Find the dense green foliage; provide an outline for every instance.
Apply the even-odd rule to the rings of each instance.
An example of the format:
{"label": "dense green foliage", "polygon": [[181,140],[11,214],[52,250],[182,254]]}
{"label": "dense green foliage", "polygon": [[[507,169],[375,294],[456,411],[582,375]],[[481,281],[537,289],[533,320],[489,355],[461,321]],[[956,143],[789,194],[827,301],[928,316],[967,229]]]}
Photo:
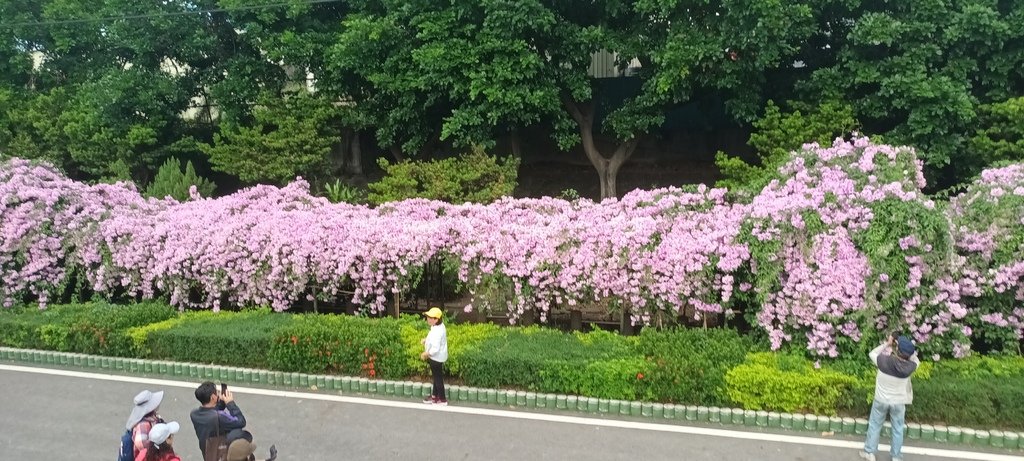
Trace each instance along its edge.
{"label": "dense green foliage", "polygon": [[640,353],[648,360],[650,368],[646,380],[654,395],[675,403],[714,406],[726,406],[729,402],[725,396],[725,375],[729,370],[743,362],[748,352],[754,347],[749,338],[741,336],[733,330],[716,329],[708,330],[677,329],[661,331],[644,329],[637,343]]}
{"label": "dense green foliage", "polygon": [[273,345],[272,339],[277,331],[292,323],[291,314],[272,314],[268,309],[236,313],[228,312],[216,313],[208,312],[187,314],[169,327],[148,332],[144,342],[149,358],[205,363],[223,363],[237,366],[266,368],[273,362],[269,353]]}
{"label": "dense green foliage", "polygon": [[286,371],[299,371],[309,373],[334,373],[367,376],[371,378],[394,379],[408,375],[408,367],[399,327],[393,319],[372,319],[341,316],[319,315],[306,315],[295,318],[286,326],[275,331],[269,353],[269,367]]}
{"label": "dense green foliage", "polygon": [[[774,116],[768,100],[791,101],[804,117],[840,122],[809,129],[807,141],[858,120],[867,134],[922,148],[931,177],[951,186],[1008,151],[977,148],[1001,141],[1024,89],[1024,7],[1018,2],[917,2],[913,6],[864,1],[787,2],[747,0],[711,5],[683,1],[647,2],[598,1],[583,9],[574,3],[514,2],[247,2],[235,0],[154,3],[140,0],[2,0],[0,10],[0,155],[48,159],[77,179],[133,179],[145,185],[166,158],[208,154],[214,167],[248,181],[284,182],[298,175],[329,183],[349,153],[345,134],[372,134],[376,152],[389,150],[407,156],[432,155],[440,144],[493,146],[535,128],[548,133],[564,149],[578,144],[598,173],[606,197],[616,193],[614,177],[642,141],[659,135],[668,114],[682,106],[721,107],[740,124]],[[628,78],[628,91],[611,97],[594,77]],[[756,172],[722,159],[727,178],[741,182]],[[772,150],[755,146],[767,166]]]}
{"label": "dense green foliage", "polygon": [[369,199],[372,203],[378,204],[418,197],[456,203],[472,202],[479,203],[489,203],[512,194],[517,184],[519,159],[514,157],[500,158],[488,155],[478,148],[458,157],[427,161],[408,160],[396,163],[390,163],[381,157],[378,164],[385,172],[385,176],[379,181],[369,185],[370,192]]}
{"label": "dense green foliage", "polygon": [[727,394],[731,400],[740,404],[746,409],[809,412],[817,414],[835,414],[842,398],[856,383],[856,378],[830,370],[815,370],[813,363],[802,357],[783,354],[758,353],[750,355],[744,363],[733,368],[726,374]]}
{"label": "dense green foliage", "polygon": [[212,182],[197,175],[191,161],[187,161],[183,172],[181,168],[181,162],[175,158],[168,158],[158,171],[152,182],[145,190],[145,195],[157,198],[171,197],[179,201],[186,201],[191,197],[190,192],[194,185],[197,193],[203,197],[209,197],[213,194],[215,186]]}
{"label": "dense green foliage", "polygon": [[[458,383],[604,398],[656,401],[697,405],[862,416],[869,410],[876,372],[866,356],[818,365],[796,354],[760,352],[745,354],[752,347],[747,339],[730,330],[684,330],[646,331],[632,338],[598,330],[590,333],[566,333],[537,327],[503,328],[489,324],[447,323],[450,356],[445,371]],[[46,310],[0,309],[0,346],[45,349],[260,368],[317,374],[331,373],[380,379],[425,378],[429,372],[418,357],[428,327],[419,317],[405,316],[398,320],[326,315],[291,315],[262,310],[238,312],[179,312],[157,303],[121,306],[100,303],[52,306]],[[908,418],[915,422],[981,427],[1024,428],[1024,358],[1000,356],[923,363],[914,376],[915,402],[908,409]]]}
{"label": "dense green foliage", "polygon": [[[770,100],[762,117],[752,123],[753,129],[748,143],[754,149],[759,161],[756,165],[749,164],[737,157],[732,157],[720,151],[716,156],[716,164],[722,173],[722,179],[716,184],[720,187],[725,187],[735,192],[742,191],[756,193],[772,179],[777,178],[777,171],[790,157],[790,152],[799,150],[804,143],[816,142],[822,145],[830,145],[835,138],[847,136],[855,130],[858,124],[853,117],[852,109],[847,105],[834,102],[825,102],[818,106],[812,106],[785,112]],[[798,108],[803,104],[795,103]]]}

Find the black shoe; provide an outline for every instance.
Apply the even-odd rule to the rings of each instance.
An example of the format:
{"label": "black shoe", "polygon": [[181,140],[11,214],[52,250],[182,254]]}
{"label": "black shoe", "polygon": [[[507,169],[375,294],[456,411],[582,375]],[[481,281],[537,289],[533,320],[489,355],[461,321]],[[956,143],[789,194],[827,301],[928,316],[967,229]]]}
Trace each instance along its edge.
{"label": "black shoe", "polygon": [[277,452],[276,445],[272,444],[269,449],[270,455],[271,456],[265,460],[267,461],[273,461],[275,460],[277,456]]}

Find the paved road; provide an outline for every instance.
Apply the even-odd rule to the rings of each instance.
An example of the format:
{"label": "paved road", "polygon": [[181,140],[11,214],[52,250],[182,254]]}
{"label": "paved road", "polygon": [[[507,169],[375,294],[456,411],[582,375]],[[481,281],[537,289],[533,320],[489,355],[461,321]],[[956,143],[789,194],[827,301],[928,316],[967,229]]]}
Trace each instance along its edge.
{"label": "paved road", "polygon": [[[273,442],[279,448],[281,460],[584,460],[591,461],[635,459],[644,460],[820,460],[837,461],[857,459],[856,441],[824,440],[789,437],[802,443],[785,442],[786,436],[766,434],[772,440],[750,440],[732,431],[532,413],[497,411],[491,409],[459,407],[438,408],[405,401],[373,400],[317,394],[236,388],[236,398],[259,445],[258,456]],[[160,413],[166,419],[183,423],[174,445],[184,460],[200,460],[198,444],[187,415],[198,404],[193,396],[194,383],[27,368],[0,364],[0,459],[32,461],[69,460],[113,460],[133,396],[142,389],[163,389],[166,393]],[[911,460],[963,459],[963,454],[937,449],[932,454],[906,455]],[[1022,460],[1024,456],[986,455],[974,459]],[[819,442],[843,445],[838,447],[814,444]]]}

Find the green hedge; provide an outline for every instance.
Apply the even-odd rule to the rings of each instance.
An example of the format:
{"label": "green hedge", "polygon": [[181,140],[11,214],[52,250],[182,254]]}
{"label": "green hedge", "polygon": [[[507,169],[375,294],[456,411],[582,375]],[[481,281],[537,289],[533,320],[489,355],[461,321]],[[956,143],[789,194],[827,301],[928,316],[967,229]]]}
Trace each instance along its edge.
{"label": "green hedge", "polygon": [[[740,406],[744,408],[865,417],[869,411],[876,370],[867,358],[850,358],[817,366],[798,353],[756,352],[749,338],[725,329],[647,329],[636,338],[602,331],[568,334],[540,327],[504,328],[489,324],[448,323],[449,359],[446,369],[454,380],[469,385],[631,400],[650,400],[709,406]],[[163,303],[145,303],[121,306],[104,303],[49,306],[45,311],[32,308],[0,309],[0,345],[6,346],[251,367],[319,374],[336,373],[383,379],[400,379],[429,374],[419,355],[428,327],[421,317],[372,319],[352,316],[278,314],[267,309],[238,312],[179,312]],[[920,423],[1024,429],[1024,358],[1017,356],[990,356],[951,361],[923,362],[914,376],[915,402],[908,409],[908,420]]]}
{"label": "green hedge", "polygon": [[588,395],[593,397],[623,399],[653,398],[650,388],[643,379],[649,372],[649,365],[635,348],[635,338],[627,338],[598,330],[587,334],[565,334],[556,330],[529,327],[508,329],[505,334],[483,340],[475,348],[465,351],[461,365],[462,377],[468,385],[487,387],[511,387],[542,392]]}
{"label": "green hedge", "polygon": [[706,330],[677,328],[669,330],[644,329],[639,338],[638,349],[650,363],[650,371],[646,378],[652,392],[663,400],[675,403],[714,406],[723,406],[727,404],[725,374],[732,368],[743,362],[746,356],[754,347],[750,340],[741,336],[735,330],[717,329]]}
{"label": "green hedge", "polygon": [[914,404],[908,407],[908,418],[912,420],[958,426],[1002,427],[1016,429],[1024,429],[1024,358],[1017,356],[999,357],[973,357],[961,360],[937,362],[923,379],[914,379]]}
{"label": "green hedge", "polygon": [[729,398],[746,409],[791,412],[808,412],[819,414],[835,415],[843,398],[848,395],[858,382],[857,378],[840,372],[826,369],[816,369],[813,363],[802,357],[776,353],[750,353],[745,362],[728,371],[725,376],[727,385],[726,392]]}
{"label": "green hedge", "polygon": [[274,313],[267,309],[240,312],[202,312],[190,313],[168,323],[168,327],[149,331],[143,342],[150,358],[202,363],[214,363],[233,366],[266,368],[270,366],[269,354],[276,332],[290,324],[293,316],[289,314]]}
{"label": "green hedge", "polygon": [[135,349],[127,334],[131,328],[158,322],[175,316],[177,311],[163,303],[145,303],[126,305],[114,305],[100,302],[96,303],[65,305],[44,310],[39,310],[28,308],[0,315],[0,343],[9,346],[127,357],[135,356]]}
{"label": "green hedge", "polygon": [[306,315],[295,317],[289,324],[274,331],[269,353],[269,368],[318,374],[331,373],[366,376],[371,378],[394,379],[407,377],[409,371],[399,323],[393,319],[371,319],[347,316],[321,315]]}
{"label": "green hedge", "polygon": [[[484,341],[504,336],[507,330],[493,324],[481,323],[449,323],[445,324],[448,335],[448,348],[449,356],[445,366],[446,372],[453,376],[462,376],[464,368],[463,364],[467,353],[477,350]],[[402,342],[405,348],[408,368],[411,374],[423,376],[429,375],[429,367],[420,357],[423,347],[421,341],[428,333],[429,327],[422,317],[407,315],[402,317],[400,321]]]}

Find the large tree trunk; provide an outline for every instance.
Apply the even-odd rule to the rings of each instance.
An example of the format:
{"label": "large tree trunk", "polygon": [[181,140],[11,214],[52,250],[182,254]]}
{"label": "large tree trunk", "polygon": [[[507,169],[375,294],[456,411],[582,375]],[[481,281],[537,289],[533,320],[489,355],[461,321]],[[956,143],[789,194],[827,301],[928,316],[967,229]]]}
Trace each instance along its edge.
{"label": "large tree trunk", "polygon": [[620,143],[610,158],[601,153],[597,147],[594,138],[594,107],[592,102],[584,103],[578,103],[567,97],[563,97],[563,104],[576,122],[580,131],[582,146],[587,157],[598,172],[600,183],[601,199],[617,197],[617,175],[622,166],[634,152],[638,143],[637,136]]}
{"label": "large tree trunk", "polygon": [[522,156],[520,135],[518,129],[512,128],[509,134],[510,145],[511,155],[515,158],[521,160]]}
{"label": "large tree trunk", "polygon": [[349,174],[350,173],[357,176],[362,176],[364,173],[362,163],[362,154],[360,136],[360,130],[353,130],[351,138],[348,167]]}
{"label": "large tree trunk", "polygon": [[390,151],[396,162],[402,162],[407,158],[403,154],[400,145],[393,145],[390,147]]}

